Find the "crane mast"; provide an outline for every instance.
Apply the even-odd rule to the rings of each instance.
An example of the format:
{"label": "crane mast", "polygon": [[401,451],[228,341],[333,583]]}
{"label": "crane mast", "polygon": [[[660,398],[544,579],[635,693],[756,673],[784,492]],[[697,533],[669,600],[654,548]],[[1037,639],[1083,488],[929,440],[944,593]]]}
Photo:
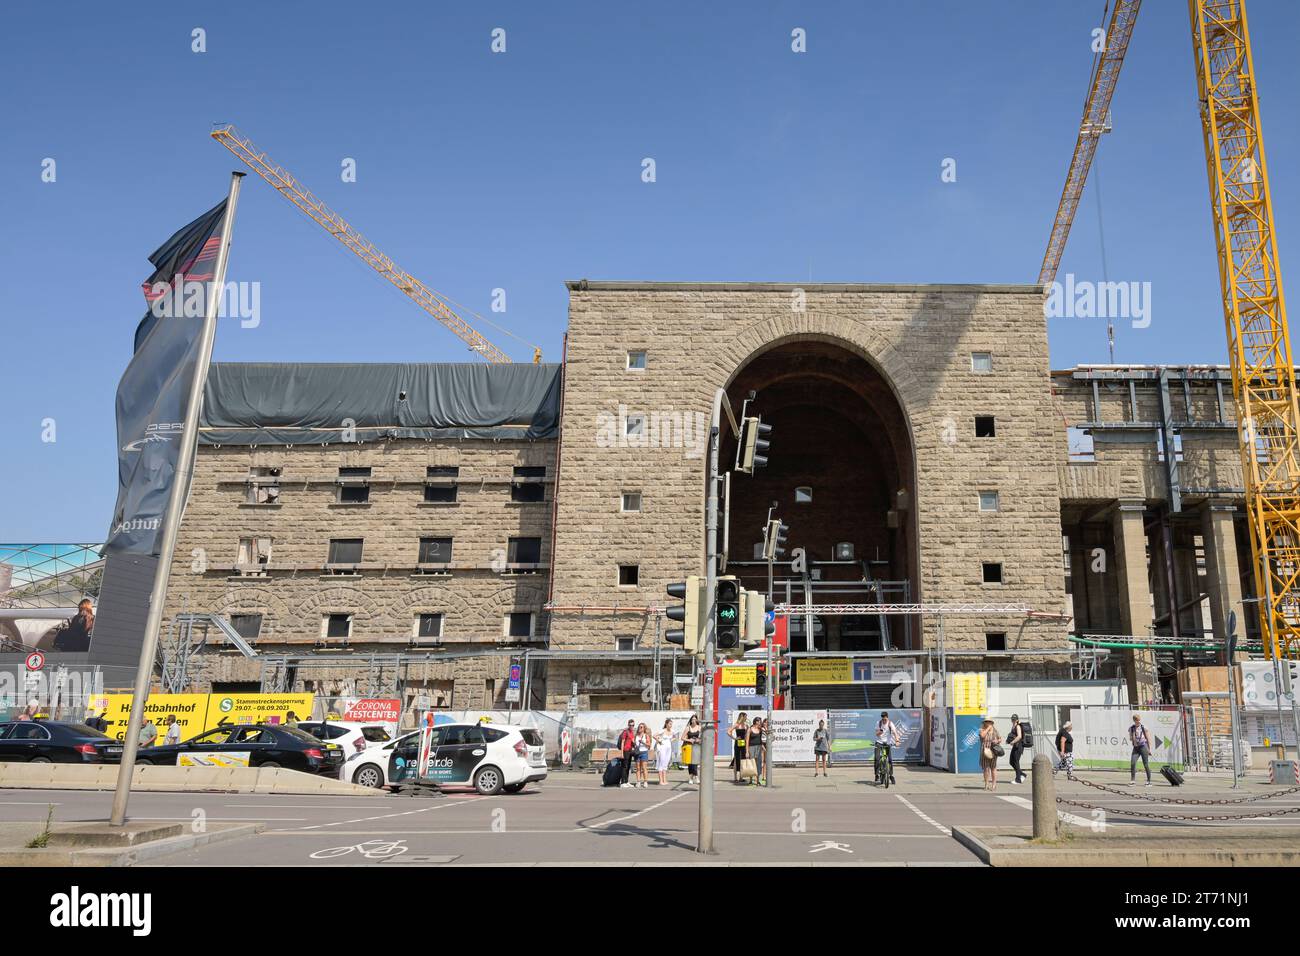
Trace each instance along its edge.
{"label": "crane mast", "polygon": [[1189,6],[1214,229],[1241,451],[1261,633],[1267,656],[1293,659],[1300,655],[1300,464],[1296,455],[1300,426],[1295,377],[1279,265],[1254,70],[1244,0],[1189,0]]}
{"label": "crane mast", "polygon": [[[285,169],[277,164],[232,124],[222,124],[213,129],[211,135],[287,199],[467,344],[469,348],[490,363],[507,364],[511,362],[509,356],[490,342],[456,313],[442,297],[413,276],[401,269],[384,253],[317,197]],[[534,348],[534,363],[541,361],[540,349]]]}

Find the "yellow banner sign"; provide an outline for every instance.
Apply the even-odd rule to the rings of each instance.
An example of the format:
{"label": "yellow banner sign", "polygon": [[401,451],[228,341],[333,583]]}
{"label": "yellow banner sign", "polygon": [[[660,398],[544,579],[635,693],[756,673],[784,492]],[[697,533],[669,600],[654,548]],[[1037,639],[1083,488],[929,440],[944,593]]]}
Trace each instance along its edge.
{"label": "yellow banner sign", "polygon": [[798,658],[795,675],[797,685],[853,684],[852,659],[844,658]]}
{"label": "yellow banner sign", "polygon": [[951,675],[952,698],[955,715],[985,715],[987,708],[987,675],[983,673],[958,673]]}
{"label": "yellow banner sign", "polygon": [[757,668],[755,664],[754,666],[725,666],[721,668],[721,686],[737,686],[752,687],[756,686]]}
{"label": "yellow banner sign", "polygon": [[[180,742],[223,724],[286,723],[290,711],[301,721],[311,717],[314,694],[151,694],[145,706],[146,716],[152,720],[158,732],[157,744],[163,744],[169,715],[174,716],[180,725]],[[116,693],[91,698],[88,715],[104,713],[108,726],[105,733],[119,740],[125,736],[131,711],[132,694]]]}
{"label": "yellow banner sign", "polygon": [[247,751],[231,751],[199,754],[195,752],[188,753],[182,752],[177,755],[177,766],[194,767],[212,767],[225,768],[250,766],[251,752]]}
{"label": "yellow banner sign", "polygon": [[212,728],[223,724],[286,723],[291,712],[299,720],[307,720],[311,718],[314,694],[210,694],[207,715],[207,727]]}

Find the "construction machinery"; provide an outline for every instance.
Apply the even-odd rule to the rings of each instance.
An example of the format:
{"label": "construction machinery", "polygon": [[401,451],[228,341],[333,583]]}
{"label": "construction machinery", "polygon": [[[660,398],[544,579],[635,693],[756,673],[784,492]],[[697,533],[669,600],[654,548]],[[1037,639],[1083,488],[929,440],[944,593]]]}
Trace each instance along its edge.
{"label": "construction machinery", "polygon": [[[1242,463],[1262,645],[1268,658],[1300,658],[1300,415],[1278,258],[1253,62],[1244,0],[1188,0],[1210,195]],[[1040,282],[1048,286],[1054,279],[1082,191],[1140,6],[1140,0],[1117,0],[1094,72],[1082,124],[1040,274]]]}
{"label": "construction machinery", "polygon": [[[467,344],[469,348],[491,364],[510,364],[511,358],[490,342],[455,311],[448,300],[396,265],[393,260],[349,224],[232,124],[218,124],[210,134],[287,199]],[[540,348],[533,346],[533,363],[540,363],[542,355]]]}

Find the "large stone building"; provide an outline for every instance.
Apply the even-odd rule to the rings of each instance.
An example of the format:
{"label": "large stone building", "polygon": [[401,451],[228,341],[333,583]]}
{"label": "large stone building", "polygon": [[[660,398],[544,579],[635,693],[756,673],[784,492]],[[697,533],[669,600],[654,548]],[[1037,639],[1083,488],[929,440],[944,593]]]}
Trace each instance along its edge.
{"label": "large stone building", "polygon": [[[575,689],[583,707],[639,706],[663,663],[665,586],[703,568],[708,424],[717,388],[773,426],[769,467],[732,477],[727,567],[754,588],[766,589],[767,567],[754,552],[770,509],[790,526],[789,545],[809,555],[807,574],[776,565],[777,602],[858,605],[882,602],[990,609],[925,615],[818,614],[811,624],[815,651],[895,651],[954,668],[1067,678],[1080,663],[1069,634],[1218,636],[1251,588],[1238,511],[1242,485],[1227,375],[1221,368],[1084,368],[1051,373],[1041,290],[1031,286],[584,282],[571,282],[566,354],[562,365],[217,365],[209,383],[202,443],[164,613],[171,646],[202,628],[204,645],[185,665],[197,687],[300,687],[328,694],[400,691],[450,708],[502,706],[510,661],[529,657],[526,705],[561,707]],[[1122,671],[1138,699],[1158,693],[1157,662],[1150,651],[1116,652],[1100,666]],[[793,649],[809,650],[807,621],[791,621]],[[720,445],[724,464],[736,454],[729,426]],[[221,621],[257,653],[248,657]]]}

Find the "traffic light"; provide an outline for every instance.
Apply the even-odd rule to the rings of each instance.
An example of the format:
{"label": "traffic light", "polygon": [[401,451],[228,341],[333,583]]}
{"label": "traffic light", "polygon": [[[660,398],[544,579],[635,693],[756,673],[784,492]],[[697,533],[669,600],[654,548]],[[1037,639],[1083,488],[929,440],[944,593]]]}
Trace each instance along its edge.
{"label": "traffic light", "polygon": [[741,631],[741,642],[746,646],[756,646],[775,633],[775,624],[767,619],[768,612],[773,611],[774,605],[763,592],[742,591],[743,615]]}
{"label": "traffic light", "polygon": [[756,667],[756,678],[755,691],[758,696],[766,696],[767,692],[767,667],[765,663],[759,663]]}
{"label": "traffic light", "polygon": [[791,692],[791,682],[793,665],[793,661],[784,657],[776,663],[778,678],[778,693],[782,696],[788,696]]}
{"label": "traffic light", "polygon": [[765,437],[772,432],[772,426],[763,424],[760,417],[746,417],[742,427],[738,470],[746,474],[753,474],[754,470],[767,465],[766,453],[771,443]]}
{"label": "traffic light", "polygon": [[740,645],[742,622],[742,591],[737,578],[733,576],[723,576],[716,579],[715,600],[715,640],[717,649],[734,649]]}
{"label": "traffic light", "polygon": [[764,538],[763,555],[763,560],[777,560],[785,553],[784,545],[790,528],[778,519],[772,519],[767,522]]}
{"label": "traffic light", "polygon": [[666,589],[669,596],[683,601],[683,604],[667,607],[665,614],[669,620],[681,623],[683,627],[666,631],[665,640],[669,643],[680,645],[691,655],[699,654],[703,647],[704,601],[702,578],[692,575],[682,582],[669,584]]}

